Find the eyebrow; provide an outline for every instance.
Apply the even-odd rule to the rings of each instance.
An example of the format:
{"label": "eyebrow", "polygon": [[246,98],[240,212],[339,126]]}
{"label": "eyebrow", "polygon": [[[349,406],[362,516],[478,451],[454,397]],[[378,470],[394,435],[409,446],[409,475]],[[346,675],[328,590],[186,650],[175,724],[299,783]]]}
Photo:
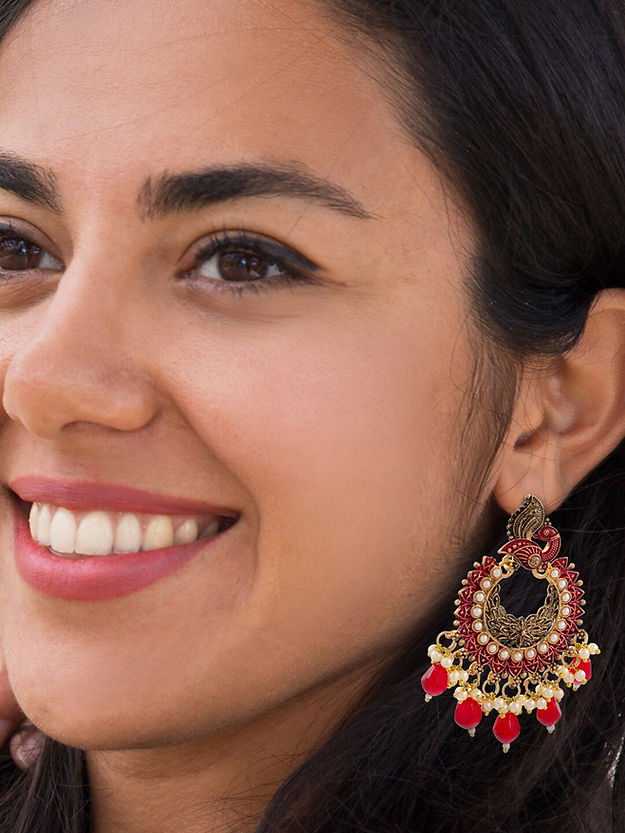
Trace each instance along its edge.
{"label": "eyebrow", "polygon": [[[299,165],[245,164],[219,166],[177,174],[164,173],[155,179],[148,178],[138,192],[137,205],[145,219],[157,219],[170,214],[196,210],[226,201],[248,197],[272,197],[281,196],[312,201],[345,215],[361,219],[372,219],[373,215],[345,188],[312,174]],[[51,170],[22,159],[17,154],[0,151],[0,189],[10,192],[22,199],[60,213],[61,203],[55,174]]]}
{"label": "eyebrow", "polygon": [[50,209],[56,213],[60,212],[60,202],[55,175],[49,170],[24,160],[12,153],[0,152],[0,189],[10,192],[25,200]]}
{"label": "eyebrow", "polygon": [[311,174],[298,165],[240,164],[232,166],[217,166],[198,171],[171,175],[166,173],[155,180],[148,179],[140,191],[138,203],[145,215],[152,219],[175,213],[195,210],[226,201],[246,197],[290,197],[315,202],[335,211],[360,219],[372,219],[372,216],[352,194],[341,186]]}

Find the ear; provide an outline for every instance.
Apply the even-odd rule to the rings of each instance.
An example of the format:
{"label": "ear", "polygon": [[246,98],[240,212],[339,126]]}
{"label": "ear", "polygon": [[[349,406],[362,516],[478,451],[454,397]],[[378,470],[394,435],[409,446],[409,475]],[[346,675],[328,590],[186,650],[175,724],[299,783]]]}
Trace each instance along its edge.
{"label": "ear", "polygon": [[625,290],[605,290],[598,295],[588,316],[584,331],[577,345],[568,353],[546,361],[542,367],[527,368],[522,375],[509,429],[495,466],[494,497],[506,512],[511,513],[520,505],[525,495],[531,493],[541,499],[547,511],[553,511],[576,485],[616,447],[625,435]]}

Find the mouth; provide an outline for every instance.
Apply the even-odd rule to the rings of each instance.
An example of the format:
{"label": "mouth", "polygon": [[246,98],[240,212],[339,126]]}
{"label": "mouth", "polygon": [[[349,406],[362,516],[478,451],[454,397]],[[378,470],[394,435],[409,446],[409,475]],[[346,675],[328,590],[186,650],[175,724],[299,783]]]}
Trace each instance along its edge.
{"label": "mouth", "polygon": [[191,516],[110,511],[95,509],[87,511],[77,511],[47,503],[36,502],[29,505],[19,501],[27,511],[30,534],[34,541],[61,557],[75,558],[144,552],[184,545],[214,537],[229,528],[236,522],[236,518],[214,515],[195,515]]}
{"label": "mouth", "polygon": [[217,547],[225,532],[236,525],[240,514],[232,510],[126,488],[81,483],[65,484],[34,478],[24,478],[11,484],[14,509],[15,562],[21,577],[34,589],[46,595],[76,601],[91,601],[109,599],[135,592],[176,571],[200,552]]}

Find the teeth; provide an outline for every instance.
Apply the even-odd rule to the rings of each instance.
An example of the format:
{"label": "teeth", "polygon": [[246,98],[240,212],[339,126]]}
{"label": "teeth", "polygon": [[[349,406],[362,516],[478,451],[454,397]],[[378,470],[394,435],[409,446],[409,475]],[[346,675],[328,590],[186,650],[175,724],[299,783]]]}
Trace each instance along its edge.
{"label": "teeth", "polygon": [[37,524],[37,539],[39,543],[45,546],[50,546],[51,542],[50,536],[51,516],[51,511],[50,506],[43,504],[40,508]]}
{"label": "teeth", "polygon": [[61,552],[70,553],[74,551],[76,543],[76,521],[73,513],[63,508],[58,508],[54,514],[50,528],[50,545],[52,549]]}
{"label": "teeth", "polygon": [[135,515],[128,513],[122,516],[117,525],[114,543],[114,551],[118,553],[138,552],[141,548],[142,536],[142,531],[139,521]]}
{"label": "teeth", "polygon": [[202,538],[206,538],[216,534],[219,530],[220,523],[217,519],[207,525],[204,529],[201,536]]}
{"label": "teeth", "polygon": [[119,553],[131,553],[187,544],[216,535],[220,529],[221,522],[219,518],[207,516],[174,516],[111,512],[96,510],[88,512],[74,512],[62,507],[57,507],[47,504],[33,503],[29,517],[30,536],[41,545],[51,547],[57,554],[70,555],[74,553],[82,555],[103,556]]}
{"label": "teeth", "polygon": [[112,523],[107,513],[99,511],[89,513],[81,520],[76,537],[75,552],[80,554],[97,555],[106,555],[111,553],[114,539]]}
{"label": "teeth", "polygon": [[176,531],[174,537],[174,543],[178,545],[192,542],[198,539],[198,526],[196,521],[192,519],[188,519],[181,524]]}
{"label": "teeth", "polygon": [[168,516],[156,516],[149,522],[144,534],[142,548],[144,550],[152,550],[172,546],[174,542],[174,533],[172,521]]}
{"label": "teeth", "polygon": [[34,503],[31,508],[29,519],[29,524],[30,528],[31,536],[34,540],[37,537],[38,523],[40,512],[40,507],[38,503]]}

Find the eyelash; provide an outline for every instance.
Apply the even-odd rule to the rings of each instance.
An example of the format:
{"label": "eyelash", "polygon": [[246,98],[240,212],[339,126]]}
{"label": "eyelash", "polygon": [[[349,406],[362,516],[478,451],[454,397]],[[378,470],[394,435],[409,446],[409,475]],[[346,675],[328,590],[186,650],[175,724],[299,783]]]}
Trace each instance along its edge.
{"label": "eyelash", "polygon": [[[278,244],[243,231],[233,232],[224,229],[214,234],[209,242],[196,252],[193,258],[193,266],[182,273],[180,277],[193,277],[193,272],[217,254],[238,253],[255,256],[280,270],[280,274],[264,278],[251,279],[246,281],[231,281],[203,276],[194,279],[198,282],[210,283],[218,291],[225,291],[240,295],[250,292],[258,294],[276,287],[316,282],[310,273],[315,269],[314,265],[301,256]],[[7,223],[1,223],[0,228],[0,243],[9,240],[18,240],[28,245],[37,246],[42,252],[49,254],[48,250],[36,243],[24,232]],[[28,270],[0,270],[0,275],[12,276],[21,272],[32,272],[38,269]],[[295,259],[302,265],[295,265]]]}
{"label": "eyelash", "polygon": [[182,274],[188,275],[217,254],[238,253],[256,256],[281,270],[281,274],[265,278],[251,279],[247,281],[232,281],[215,279],[208,277],[200,277],[196,280],[210,283],[220,291],[226,291],[241,295],[248,292],[260,293],[279,286],[316,283],[315,279],[302,267],[292,262],[297,259],[311,271],[316,267],[293,252],[289,258],[289,249],[275,243],[267,241],[243,231],[233,232],[222,230],[214,234],[211,240],[194,255],[194,266]]}

